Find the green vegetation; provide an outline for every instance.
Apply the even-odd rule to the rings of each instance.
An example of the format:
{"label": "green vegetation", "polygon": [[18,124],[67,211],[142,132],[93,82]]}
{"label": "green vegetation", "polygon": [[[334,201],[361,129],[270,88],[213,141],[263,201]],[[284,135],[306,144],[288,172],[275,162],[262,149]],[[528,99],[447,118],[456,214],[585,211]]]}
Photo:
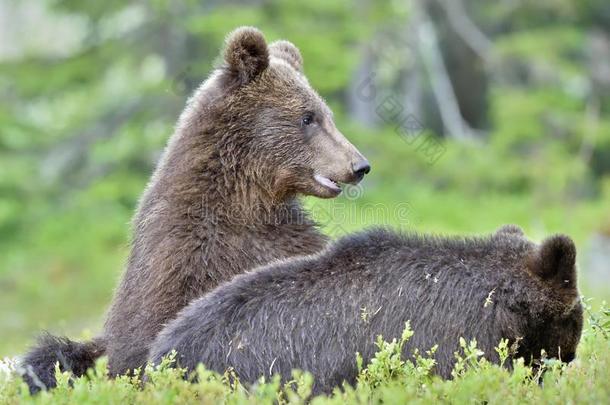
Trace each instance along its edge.
{"label": "green vegetation", "polygon": [[[610,379],[610,353],[607,349],[610,337],[610,310],[606,308],[598,313],[589,312],[590,318],[582,339],[577,360],[569,365],[554,359],[546,359],[535,369],[524,365],[522,359],[513,362],[512,372],[486,361],[474,342],[461,341],[462,352],[455,354],[456,362],[452,380],[446,382],[431,373],[434,366],[434,347],[425,353],[416,354],[413,361],[401,359],[401,347],[414,333],[407,325],[400,339],[386,342],[380,336],[377,343],[379,350],[367,367],[361,369],[356,387],[344,386],[342,390],[338,388],[330,395],[311,398],[312,376],[295,370],[292,380],[281,385],[278,376],[260,380],[252,387],[242,385],[230,369],[222,375],[206,370],[201,365],[197,371],[197,382],[191,383],[183,379],[184,372],[167,367],[171,362],[171,357],[155,369],[149,366],[146,370],[148,382],[142,385],[140,378],[123,377],[111,380],[106,377],[105,360],[99,361],[95,370],[90,370],[88,376],[75,380],[71,387],[69,374],[57,372],[59,387],[31,398],[25,385],[17,379],[0,384],[0,396],[6,403],[67,404],[96,403],[157,403],[170,404],[179,403],[272,404],[303,404],[310,400],[312,404],[354,404],[450,403],[529,404],[552,403],[605,403],[610,395],[610,387],[607,383]],[[505,363],[511,349],[504,340],[496,349]],[[355,356],[355,360],[362,364],[360,358]]]}
{"label": "green vegetation", "polygon": [[[483,47],[470,45],[453,24],[445,1],[372,1],[316,0],[296,3],[282,0],[209,2],[189,0],[165,1],[0,0],[0,9],[12,23],[0,28],[0,51],[0,356],[14,356],[24,351],[40,328],[85,339],[98,332],[129,249],[129,221],[139,196],[189,94],[212,70],[225,35],[240,24],[257,25],[269,40],[288,38],[302,50],[307,77],[335,111],[338,128],[370,159],[373,169],[362,185],[333,200],[306,200],[325,230],[334,237],[375,223],[425,232],[472,234],[491,232],[506,223],[517,223],[536,241],[555,231],[571,235],[578,245],[581,290],[597,306],[610,296],[609,272],[594,274],[589,267],[591,240],[610,237],[610,85],[607,74],[610,64],[610,14],[605,0],[514,2],[464,1],[466,16],[484,36]],[[336,402],[403,402],[414,397],[423,401],[494,402],[608,402],[610,351],[606,332],[590,324],[574,364],[567,367],[551,364],[543,387],[539,387],[522,365],[512,374],[476,361],[453,381],[445,382],[427,375],[427,362],[405,365],[390,355],[384,367],[363,372],[363,385],[332,398]],[[253,398],[267,403],[277,396],[278,381],[247,390],[226,377],[205,374],[198,385],[183,384],[175,372],[163,370],[140,392],[129,379],[81,381],[36,399],[41,402],[98,402],[245,401]],[[417,46],[419,26],[431,21],[469,138],[449,130],[439,111],[448,98],[434,96],[435,78]],[[400,132],[400,118],[383,116],[379,111],[386,97],[395,97],[423,128]],[[1,386],[0,401],[26,402],[16,383]],[[375,75],[376,97],[368,102],[357,92],[368,75]],[[422,145],[424,139],[439,143],[440,151],[433,160]],[[282,398],[299,402],[297,388],[285,391]],[[396,362],[398,381],[390,381],[377,372],[393,372]],[[299,389],[306,392],[307,376],[299,375]]]}

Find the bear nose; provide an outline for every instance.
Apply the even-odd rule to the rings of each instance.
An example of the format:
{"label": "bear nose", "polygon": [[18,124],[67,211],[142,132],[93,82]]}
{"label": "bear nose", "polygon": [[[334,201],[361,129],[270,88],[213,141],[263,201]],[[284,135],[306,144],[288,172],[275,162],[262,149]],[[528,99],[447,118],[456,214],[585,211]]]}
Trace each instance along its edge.
{"label": "bear nose", "polygon": [[352,164],[352,168],[354,175],[360,179],[364,177],[364,175],[369,173],[371,169],[369,162],[365,159],[359,161]]}

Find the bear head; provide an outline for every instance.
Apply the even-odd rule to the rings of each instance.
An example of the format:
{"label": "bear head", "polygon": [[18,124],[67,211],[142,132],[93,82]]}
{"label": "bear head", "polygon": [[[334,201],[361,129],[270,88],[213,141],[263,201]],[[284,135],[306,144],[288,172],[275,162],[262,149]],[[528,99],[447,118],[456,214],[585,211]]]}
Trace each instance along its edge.
{"label": "bear head", "polygon": [[544,349],[549,357],[558,358],[567,362],[573,360],[581,335],[583,323],[583,309],[577,285],[576,266],[576,247],[571,238],[565,235],[554,235],[543,241],[528,258],[527,268],[536,279],[541,282],[541,289],[542,295],[538,301],[532,303],[535,322],[540,326],[532,329],[530,334],[526,334],[530,351],[534,352]]}
{"label": "bear head", "polygon": [[311,195],[324,198],[336,197],[341,191],[341,183],[358,183],[370,169],[369,163],[335,126],[332,112],[321,97],[313,90],[303,72],[303,60],[299,51],[292,43],[282,40],[268,44],[260,31],[251,27],[241,27],[227,36],[222,65],[212,77],[214,84],[207,86],[208,96],[213,95],[217,131],[208,131],[219,134],[219,159],[223,159],[227,166],[248,174],[251,184],[266,188],[276,199],[295,194]]}
{"label": "bear head", "polygon": [[527,240],[520,228],[511,225],[503,227],[495,235],[508,245],[521,245],[523,253],[513,257],[514,261],[510,266],[514,272],[512,288],[514,299],[505,318],[510,326],[507,335],[517,342],[516,357],[522,357],[528,362],[538,362],[544,349],[548,358],[557,358],[568,363],[573,360],[581,335],[583,323],[583,310],[577,285],[576,268],[576,249],[573,240],[565,235],[553,235],[537,245]]}

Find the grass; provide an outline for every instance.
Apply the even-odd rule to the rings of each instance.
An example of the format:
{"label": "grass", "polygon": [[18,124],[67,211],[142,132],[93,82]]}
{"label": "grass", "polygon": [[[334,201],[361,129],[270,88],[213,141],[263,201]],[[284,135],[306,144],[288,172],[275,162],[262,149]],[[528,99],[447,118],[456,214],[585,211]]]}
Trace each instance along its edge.
{"label": "grass", "polygon": [[[429,165],[423,156],[392,133],[371,133],[347,126],[345,131],[371,161],[373,170],[361,187],[333,200],[306,199],[305,203],[326,232],[336,237],[370,225],[383,225],[426,232],[461,234],[491,233],[504,223],[518,223],[533,240],[540,240],[552,233],[561,232],[574,237],[579,254],[581,292],[594,298],[594,306],[610,298],[610,291],[604,283],[588,282],[584,258],[590,236],[609,228],[610,182],[584,197],[573,194],[572,168],[579,168],[565,156],[535,157],[533,163],[494,149],[493,143],[485,147],[447,143],[447,152],[433,165]],[[0,312],[0,356],[14,356],[25,351],[39,330],[45,329],[74,338],[89,338],[100,330],[104,314],[128,253],[128,225],[137,197],[147,181],[143,178],[105,178],[88,188],[72,194],[60,204],[38,207],[23,222],[26,226],[0,246],[0,307],[9,309]],[[583,336],[576,361],[567,366],[550,363],[543,385],[539,385],[528,367],[518,365],[514,374],[477,360],[451,381],[443,381],[426,373],[426,365],[410,366],[392,357],[391,364],[383,363],[389,375],[380,375],[369,366],[359,386],[316,400],[312,403],[403,403],[407,400],[423,402],[488,403],[580,402],[609,403],[610,351],[607,329],[594,326],[607,321],[607,315],[592,317]],[[71,389],[66,381],[56,390],[31,399],[15,380],[0,384],[0,403],[172,403],[176,402],[271,403],[277,400],[295,403],[304,402],[310,380],[304,373],[294,377],[297,382],[284,388],[275,380],[246,389],[228,375],[221,376],[202,370],[201,383],[185,384],[175,370],[167,369],[154,372],[152,382],[140,389],[139,382],[125,378],[109,380],[104,377],[104,364],[100,363],[90,379],[77,380]]]}
{"label": "grass", "polygon": [[[87,376],[71,382],[69,374],[57,372],[59,386],[54,390],[31,397],[23,382],[0,370],[0,403],[64,404],[105,403],[111,404],[138,403],[269,404],[331,404],[358,403],[365,404],[440,403],[469,404],[474,403],[499,404],[582,403],[601,404],[610,401],[610,310],[604,306],[596,313],[586,304],[588,318],[576,359],[568,365],[555,359],[544,359],[537,369],[524,365],[522,359],[513,360],[513,372],[485,360],[482,352],[476,348],[476,342],[461,341],[462,353],[457,354],[452,380],[443,380],[433,374],[434,364],[434,349],[414,356],[414,361],[401,358],[403,344],[417,331],[411,331],[408,324],[401,338],[386,342],[380,336],[377,342],[379,350],[369,364],[362,368],[361,358],[355,353],[354,360],[361,367],[356,386],[337,387],[330,395],[311,398],[312,376],[295,370],[292,381],[281,384],[277,375],[251,386],[244,386],[230,369],[222,375],[206,370],[201,365],[197,371],[198,381],[191,383],[182,379],[184,371],[168,367],[172,360],[167,358],[158,368],[147,367],[148,382],[144,383],[136,377],[107,378],[105,358],[98,361],[95,370],[90,370]],[[506,363],[509,351],[506,341],[496,347],[502,362]]]}

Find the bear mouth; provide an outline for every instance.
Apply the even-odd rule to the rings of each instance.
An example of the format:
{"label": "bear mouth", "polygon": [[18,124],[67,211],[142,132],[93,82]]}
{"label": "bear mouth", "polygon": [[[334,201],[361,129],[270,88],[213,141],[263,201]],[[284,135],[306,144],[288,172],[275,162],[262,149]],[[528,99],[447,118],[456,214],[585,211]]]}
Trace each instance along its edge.
{"label": "bear mouth", "polygon": [[339,182],[324,176],[318,174],[314,174],[314,179],[321,185],[335,193],[339,193],[342,191],[341,186]]}

